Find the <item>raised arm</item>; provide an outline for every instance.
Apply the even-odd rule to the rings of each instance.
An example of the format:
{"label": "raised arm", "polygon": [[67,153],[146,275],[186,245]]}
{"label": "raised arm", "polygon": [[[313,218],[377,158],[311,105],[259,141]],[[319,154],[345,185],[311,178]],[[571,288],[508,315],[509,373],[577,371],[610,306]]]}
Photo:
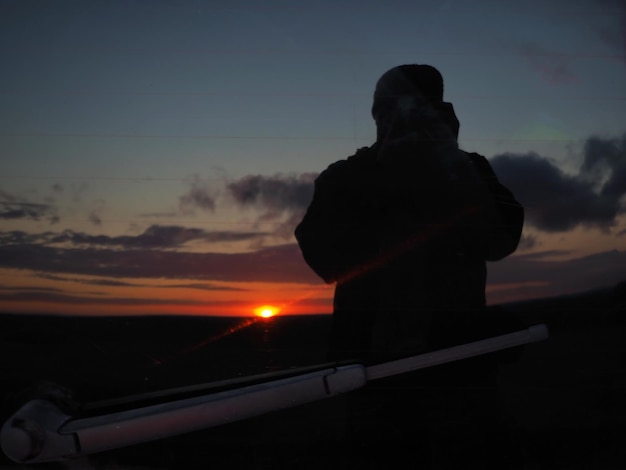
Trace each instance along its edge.
{"label": "raised arm", "polygon": [[492,228],[488,245],[486,260],[491,261],[497,261],[511,254],[516,250],[521,237],[524,218],[524,208],[515,198],[511,191],[501,184],[486,158],[476,153],[469,153],[468,155],[474,166],[485,182],[495,208],[495,219],[492,223]]}

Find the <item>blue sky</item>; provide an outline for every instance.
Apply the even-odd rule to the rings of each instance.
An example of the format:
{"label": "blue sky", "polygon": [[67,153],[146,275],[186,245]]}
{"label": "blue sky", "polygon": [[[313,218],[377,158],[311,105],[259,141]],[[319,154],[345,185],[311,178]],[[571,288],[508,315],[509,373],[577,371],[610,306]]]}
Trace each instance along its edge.
{"label": "blue sky", "polygon": [[[0,262],[4,290],[0,294],[0,307],[19,309],[33,288],[69,301],[86,295],[78,275],[100,282],[117,274],[74,267],[73,259],[112,246],[118,251],[135,250],[152,235],[175,238],[142,249],[175,253],[258,255],[260,250],[293,248],[292,228],[306,206],[313,176],[333,162],[374,141],[374,125],[369,113],[374,83],[386,69],[404,63],[428,63],[437,67],[445,77],[445,99],[453,103],[461,123],[460,144],[491,159],[502,180],[516,191],[530,214],[519,254],[489,269],[493,302],[559,293],[626,279],[626,270],[620,268],[626,248],[623,190],[619,190],[626,167],[626,8],[621,1],[289,1],[0,1],[0,7],[0,205],[0,233],[5,254],[31,249],[64,250],[68,263],[32,265],[28,260]],[[583,263],[588,272],[600,272],[593,281],[581,271],[578,278],[563,277],[570,263]],[[244,274],[219,289],[240,288],[260,296]],[[314,277],[290,275],[283,280],[298,279],[293,289],[317,289]],[[219,268],[194,276],[211,286],[221,282]],[[120,270],[129,288],[152,276]],[[89,299],[127,298],[130,293],[97,291]],[[185,279],[183,271],[158,277],[165,283]],[[76,236],[53,237],[69,231]]]}

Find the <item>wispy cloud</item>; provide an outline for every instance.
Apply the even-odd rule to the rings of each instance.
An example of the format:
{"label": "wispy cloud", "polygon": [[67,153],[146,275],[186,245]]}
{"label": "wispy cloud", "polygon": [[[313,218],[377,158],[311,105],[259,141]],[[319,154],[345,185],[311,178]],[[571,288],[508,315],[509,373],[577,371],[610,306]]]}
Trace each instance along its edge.
{"label": "wispy cloud", "polygon": [[575,81],[577,77],[572,64],[572,60],[570,56],[553,51],[537,43],[529,42],[520,46],[522,56],[525,57],[531,69],[543,79],[554,84],[567,84]]}
{"label": "wispy cloud", "polygon": [[607,45],[617,53],[617,57],[626,65],[626,3],[622,0],[595,0],[599,3],[603,4],[608,7],[613,9],[614,17],[617,21],[612,25],[598,30],[598,34],[603,43]]}
{"label": "wispy cloud", "polygon": [[129,287],[134,288],[138,287],[147,288],[170,289],[193,289],[207,291],[248,291],[249,289],[227,286],[218,285],[207,283],[170,283],[150,284],[134,282],[130,282],[107,278],[102,278],[96,279],[89,277],[72,277],[47,274],[39,274],[38,277],[54,281],[109,287]]}
{"label": "wispy cloud", "polygon": [[192,213],[196,208],[204,211],[214,212],[216,208],[216,203],[217,191],[210,185],[198,180],[191,181],[190,189],[179,198],[179,208],[184,213]]}
{"label": "wispy cloud", "polygon": [[239,207],[246,208],[254,208],[261,211],[258,222],[281,221],[275,233],[285,238],[291,237],[296,226],[302,218],[307,207],[311,200],[313,192],[313,183],[317,173],[304,173],[299,175],[289,175],[277,174],[272,176],[256,175],[249,175],[228,184],[227,189],[228,193]]}
{"label": "wispy cloud", "polygon": [[36,220],[34,221],[46,220],[53,224],[59,222],[58,211],[56,207],[50,204],[34,203],[22,198],[10,194],[4,191],[0,190],[0,220]]}
{"label": "wispy cloud", "polygon": [[[626,252],[616,250],[612,250],[573,259],[564,260],[562,255],[568,254],[551,251],[522,255],[517,255],[496,263],[489,263],[489,273],[491,293],[488,297],[491,303],[497,303],[505,301],[545,297],[588,291],[593,289],[615,285],[619,282],[626,280]],[[511,286],[506,289],[495,289],[498,285]]]}
{"label": "wispy cloud", "polygon": [[529,250],[537,246],[539,242],[537,239],[537,237],[532,235],[522,234],[522,236],[518,245],[518,251],[522,251]]}
{"label": "wispy cloud", "polygon": [[198,241],[213,243],[241,241],[249,241],[268,235],[262,232],[205,231],[201,229],[176,226],[170,226],[152,225],[139,235],[108,236],[104,235],[94,235],[68,230],[61,232],[28,233],[21,231],[0,232],[0,244],[11,245],[67,245],[86,247],[93,249],[97,248],[140,249],[148,250],[153,249],[174,249],[182,247],[189,242]]}
{"label": "wispy cloud", "polygon": [[89,222],[96,226],[100,227],[102,224],[102,214],[104,210],[105,204],[104,200],[94,200],[95,207],[89,212],[88,217]]}

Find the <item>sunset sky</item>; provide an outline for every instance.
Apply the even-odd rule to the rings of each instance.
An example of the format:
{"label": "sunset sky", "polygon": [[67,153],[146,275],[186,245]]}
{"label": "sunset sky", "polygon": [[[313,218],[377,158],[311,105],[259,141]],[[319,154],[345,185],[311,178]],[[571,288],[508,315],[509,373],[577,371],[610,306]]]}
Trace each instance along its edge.
{"label": "sunset sky", "polygon": [[626,7],[623,1],[575,0],[405,0],[261,1],[247,0],[0,0],[0,311],[85,314],[172,314],[251,315],[259,305],[278,306],[283,314],[330,313],[333,287],[324,284],[304,263],[292,233],[311,199],[314,176],[331,164],[374,142],[375,130],[369,111],[377,77],[394,65],[426,62],[438,68],[445,78],[445,100],[452,102],[461,123],[460,147],[487,156],[500,178],[526,207],[527,219],[520,249],[506,260],[489,264],[488,300],[491,304],[584,291],[626,280],[626,49]]}

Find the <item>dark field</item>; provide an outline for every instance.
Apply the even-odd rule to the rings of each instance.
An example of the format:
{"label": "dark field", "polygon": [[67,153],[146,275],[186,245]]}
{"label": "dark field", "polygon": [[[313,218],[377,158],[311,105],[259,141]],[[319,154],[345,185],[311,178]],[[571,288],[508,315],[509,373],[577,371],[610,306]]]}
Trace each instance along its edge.
{"label": "dark field", "polygon": [[[342,397],[217,428],[102,453],[63,464],[39,464],[31,468],[225,468],[248,469],[293,468],[492,468],[551,469],[559,468],[626,469],[626,355],[625,284],[615,288],[583,295],[511,305],[494,313],[503,318],[514,317],[524,325],[546,322],[550,326],[551,339],[500,357],[496,380],[484,380],[485,361],[468,360],[373,383],[357,392]],[[221,380],[292,369],[325,362],[330,316],[276,317],[269,320],[189,317],[123,317],[89,318],[9,315],[0,315],[0,338],[2,382],[2,421],[27,397],[45,395],[49,382],[68,388],[84,414],[127,407],[124,397]],[[4,458],[1,468],[24,468]]]}

